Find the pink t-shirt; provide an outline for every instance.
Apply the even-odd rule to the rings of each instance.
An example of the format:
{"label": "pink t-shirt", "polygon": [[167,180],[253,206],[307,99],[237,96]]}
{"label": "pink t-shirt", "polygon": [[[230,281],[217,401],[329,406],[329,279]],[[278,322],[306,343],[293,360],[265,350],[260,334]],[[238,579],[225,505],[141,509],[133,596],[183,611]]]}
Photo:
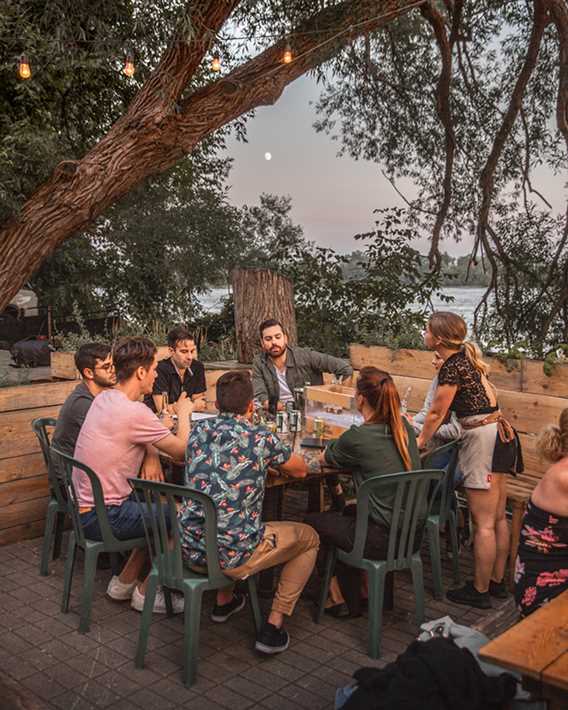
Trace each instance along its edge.
{"label": "pink t-shirt", "polygon": [[[75,447],[74,458],[88,466],[97,474],[100,480],[106,505],[119,505],[132,493],[127,479],[138,476],[143,460],[147,444],[154,444],[170,434],[154,413],[142,402],[130,400],[122,391],[113,389],[101,393],[95,397],[82,426]],[[73,468],[73,481],[80,507],[94,506],[92,489],[87,475],[79,469]]]}

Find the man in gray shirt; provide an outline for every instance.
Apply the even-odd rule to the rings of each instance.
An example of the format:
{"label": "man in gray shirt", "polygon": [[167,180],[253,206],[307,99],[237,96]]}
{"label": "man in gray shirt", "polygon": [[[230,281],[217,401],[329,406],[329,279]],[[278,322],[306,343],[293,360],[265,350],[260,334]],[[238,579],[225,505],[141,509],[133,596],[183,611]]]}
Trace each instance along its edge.
{"label": "man in gray shirt", "polygon": [[78,435],[87,414],[95,396],[114,385],[116,380],[111,354],[111,346],[106,344],[93,342],[82,345],[75,353],[75,365],[81,376],[82,380],[66,399],[59,413],[56,426],[51,444],[64,453],[73,456]]}
{"label": "man in gray shirt", "polygon": [[288,339],[280,322],[270,318],[259,325],[262,353],[254,357],[252,373],[254,396],[267,410],[272,405],[282,409],[286,402],[292,400],[294,387],[303,387],[307,381],[312,385],[323,384],[323,372],[330,372],[342,381],[351,377],[353,372],[351,365],[345,360],[304,348],[288,345]]}

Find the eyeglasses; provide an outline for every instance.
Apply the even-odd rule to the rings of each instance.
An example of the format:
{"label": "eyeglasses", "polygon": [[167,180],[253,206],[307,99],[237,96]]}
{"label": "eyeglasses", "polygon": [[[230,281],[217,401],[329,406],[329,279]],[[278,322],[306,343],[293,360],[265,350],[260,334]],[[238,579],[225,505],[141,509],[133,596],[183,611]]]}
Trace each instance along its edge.
{"label": "eyeglasses", "polygon": [[108,372],[114,370],[114,364],[112,363],[107,363],[101,366],[97,366],[93,369],[98,370],[103,370]]}

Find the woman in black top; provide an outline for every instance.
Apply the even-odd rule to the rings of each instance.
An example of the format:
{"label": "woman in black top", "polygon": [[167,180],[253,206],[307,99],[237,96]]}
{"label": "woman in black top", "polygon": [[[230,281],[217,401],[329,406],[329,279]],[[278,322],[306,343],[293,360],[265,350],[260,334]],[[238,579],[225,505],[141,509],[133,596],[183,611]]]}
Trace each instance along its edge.
{"label": "woman in black top", "polygon": [[480,358],[480,352],[474,344],[466,341],[467,328],[463,318],[450,312],[435,312],[430,318],[424,339],[426,346],[439,354],[444,361],[438,375],[438,386],[418,441],[419,448],[424,448],[451,411],[455,412],[464,431],[460,447],[458,464],[463,474],[465,487],[474,527],[474,555],[475,567],[474,580],[461,588],[448,591],[447,596],[452,601],[482,608],[491,608],[491,595],[503,599],[508,595],[503,581],[509,548],[509,530],[505,515],[506,497],[506,478],[504,473],[515,473],[517,450],[515,433],[499,412],[494,388],[487,379],[488,368]]}

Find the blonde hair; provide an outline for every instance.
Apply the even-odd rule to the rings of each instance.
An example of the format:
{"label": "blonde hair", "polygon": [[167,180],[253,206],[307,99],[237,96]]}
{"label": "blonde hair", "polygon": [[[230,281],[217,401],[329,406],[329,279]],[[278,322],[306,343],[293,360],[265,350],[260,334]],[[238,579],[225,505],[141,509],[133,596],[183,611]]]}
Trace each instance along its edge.
{"label": "blonde hair", "polygon": [[431,316],[428,323],[431,333],[440,340],[440,344],[444,347],[451,350],[458,350],[463,349],[467,357],[474,367],[483,375],[487,377],[489,370],[487,364],[483,362],[481,350],[475,343],[466,340],[467,332],[467,327],[463,318],[455,313],[444,311],[435,311]]}
{"label": "blonde hair", "polygon": [[560,415],[558,425],[550,425],[540,433],[536,446],[538,454],[543,458],[551,462],[557,462],[568,454],[568,408],[562,411]]}

